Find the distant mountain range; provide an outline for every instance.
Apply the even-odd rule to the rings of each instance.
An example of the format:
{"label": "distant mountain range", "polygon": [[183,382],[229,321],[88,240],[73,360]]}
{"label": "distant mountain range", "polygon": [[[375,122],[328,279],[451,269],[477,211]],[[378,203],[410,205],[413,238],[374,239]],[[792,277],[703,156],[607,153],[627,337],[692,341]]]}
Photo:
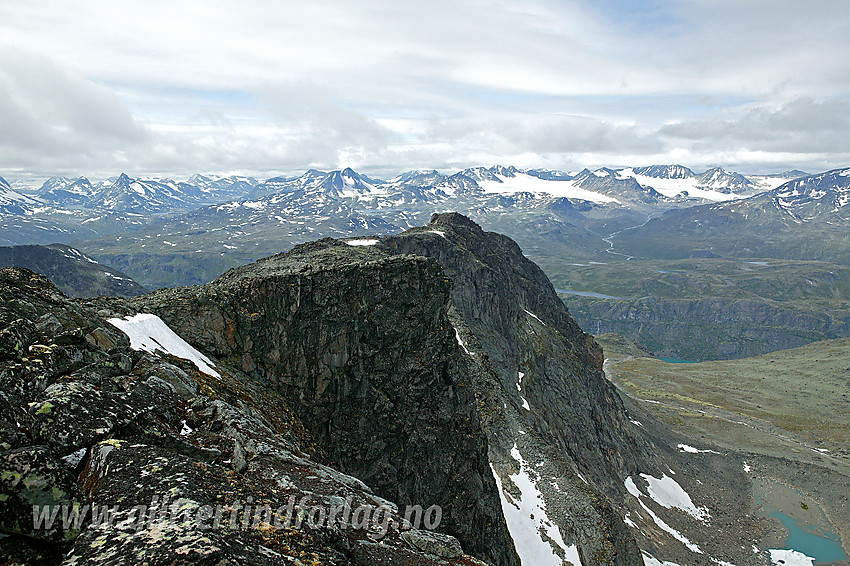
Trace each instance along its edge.
{"label": "distant mountain range", "polygon": [[7,215],[23,215],[32,214],[39,205],[41,204],[38,199],[14,191],[6,180],[0,177],[0,214]]}
{"label": "distant mountain range", "polygon": [[824,260],[844,264],[850,263],[850,180],[850,167],[792,180],[772,190],[744,199],[704,205],[669,211],[637,228],[622,232],[614,237],[614,245],[625,253],[647,258],[676,259],[690,257],[704,257],[783,258],[801,260]]}
{"label": "distant mountain range", "polygon": [[93,184],[85,177],[70,178],[53,177],[47,180],[35,193],[45,204],[57,206],[72,206],[90,209],[104,209],[114,212],[158,213],[189,209],[247,195],[257,184],[257,180],[249,177],[226,177],[194,175],[185,182],[168,179],[134,179],[123,173],[116,178]]}
{"label": "distant mountain range", "polygon": [[[384,195],[402,188],[426,187],[447,189],[447,194],[457,190],[481,190],[487,193],[513,194],[519,191],[611,202],[603,196],[647,202],[642,193],[675,199],[710,200],[727,200],[730,195],[742,195],[770,189],[805,174],[796,170],[777,176],[746,176],[715,167],[699,175],[682,165],[655,165],[635,168],[584,170],[575,173],[538,169],[520,169],[502,166],[470,168],[454,174],[443,174],[436,171],[411,171],[387,181],[367,177],[348,168],[329,172],[310,170],[300,176],[271,178],[261,182],[252,177],[236,176],[193,175],[186,180],[132,178],[123,173],[117,177],[93,183],[85,177],[54,177],[27,191],[13,191],[5,180],[0,181],[0,191],[4,213],[24,215],[36,206],[64,207],[137,213],[167,213],[235,200],[257,198],[280,192],[303,190],[314,193],[320,191],[334,198]],[[585,194],[582,190],[600,193],[602,197]]]}
{"label": "distant mountain range", "polygon": [[[370,177],[348,168],[329,172],[310,170],[303,174],[259,180],[251,177],[194,175],[187,180],[116,178],[94,184],[85,178],[52,178],[38,188],[13,190],[3,181],[0,244],[73,243],[95,258],[132,275],[149,287],[206,282],[226,269],[322,236],[391,234],[427,222],[433,212],[457,211],[472,217],[486,229],[512,235],[532,257],[547,255],[584,260],[617,255],[670,258],[721,255],[787,257],[850,261],[844,241],[848,178],[841,170],[809,176],[799,170],[777,175],[744,175],[717,167],[698,173],[682,165],[656,165],[644,167],[586,169],[574,172],[501,166],[471,168],[454,173],[425,170],[410,171],[387,180]],[[828,236],[815,226],[827,222]],[[823,242],[835,242],[835,249],[824,249]]]}

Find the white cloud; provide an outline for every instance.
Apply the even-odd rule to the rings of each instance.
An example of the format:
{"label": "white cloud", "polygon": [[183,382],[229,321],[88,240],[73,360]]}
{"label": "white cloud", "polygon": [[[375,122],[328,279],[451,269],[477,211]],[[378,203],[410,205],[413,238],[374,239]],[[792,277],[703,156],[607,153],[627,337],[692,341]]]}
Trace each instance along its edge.
{"label": "white cloud", "polygon": [[44,58],[0,45],[0,104],[3,116],[3,126],[0,130],[0,145],[6,164],[14,164],[20,167],[41,166],[46,163],[73,161],[83,166],[99,166],[100,159],[114,159],[118,153],[137,148],[146,139],[146,132],[133,118],[129,111],[110,90],[99,86],[81,77],[70,74]]}
{"label": "white cloud", "polygon": [[847,164],[850,93],[850,18],[842,0],[801,3],[796,0],[656,0],[639,6],[626,0],[435,1],[424,4],[370,0],[355,3],[333,0],[278,2],[267,0],[226,1],[33,0],[0,5],[0,97],[4,119],[2,172],[116,172],[127,167],[149,172],[258,171],[355,164],[377,168],[462,165],[519,160],[559,167],[688,159],[693,166],[735,156],[743,166],[776,168],[788,157],[795,166],[818,168]]}

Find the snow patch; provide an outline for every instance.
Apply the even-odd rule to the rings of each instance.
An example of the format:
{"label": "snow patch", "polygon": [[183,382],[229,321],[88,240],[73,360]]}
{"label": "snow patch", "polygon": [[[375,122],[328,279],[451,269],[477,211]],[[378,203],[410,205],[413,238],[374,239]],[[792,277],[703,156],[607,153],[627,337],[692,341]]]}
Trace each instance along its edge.
{"label": "snow patch", "polygon": [[[562,537],[558,526],[547,518],[545,502],[537,486],[539,475],[522,457],[515,443],[510,454],[519,464],[519,473],[509,475],[510,481],[520,490],[520,497],[516,499],[504,489],[501,479],[491,464],[491,470],[495,478],[506,522],[522,564],[538,566],[564,566],[564,561],[555,553],[551,541],[560,548],[565,555],[566,563],[575,566],[583,566],[576,545],[567,546]],[[543,538],[544,533],[549,541]]]}
{"label": "snow patch", "polygon": [[456,340],[457,342],[468,355],[473,355],[473,353],[468,350],[466,346],[461,337],[457,328],[455,328]]}
{"label": "snow patch", "polygon": [[770,557],[773,564],[780,566],[813,566],[815,559],[795,550],[775,549],[769,549]]}
{"label": "snow patch", "polygon": [[146,351],[154,354],[159,351],[192,361],[198,368],[202,372],[215,377],[220,377],[219,373],[213,369],[214,364],[204,355],[187,343],[172,330],[156,315],[144,313],[141,313],[123,318],[114,318],[106,320],[111,324],[123,332],[129,337],[132,349]]}
{"label": "snow patch", "polygon": [[684,444],[678,444],[677,446],[681,452],[694,453],[710,453],[719,454],[719,452],[713,450],[707,449],[698,449],[694,447]]}
{"label": "snow patch", "polygon": [[[522,390],[522,381],[525,375],[523,372],[518,372],[518,381],[516,384],[517,389],[520,393]],[[530,411],[530,407],[527,401],[524,396],[520,395],[522,401],[522,405],[524,409]]]}
{"label": "snow patch", "polygon": [[541,324],[544,326],[547,326],[537,315],[525,309],[523,309],[527,314],[535,319]]}
{"label": "snow patch", "polygon": [[447,237],[444,231],[436,230],[430,230],[427,232],[431,233],[436,234],[446,239],[447,239]]}
{"label": "snow patch", "polygon": [[646,553],[642,553],[644,564],[646,566],[680,566],[677,564],[672,562],[666,561],[663,562],[650,555]]}
{"label": "snow patch", "polygon": [[637,174],[630,167],[617,172],[617,178],[623,180],[631,177],[644,187],[651,187],[666,197],[674,198],[685,193],[692,198],[699,198],[717,202],[742,199],[743,195],[729,194],[714,190],[713,187],[705,188],[698,187],[700,181],[699,177],[679,178],[660,178]]}
{"label": "snow patch", "polygon": [[648,483],[648,493],[651,498],[665,508],[677,508],[687,513],[698,520],[705,521],[710,520],[710,515],[706,507],[696,507],[687,493],[677,482],[665,474],[662,478],[656,478],[647,474],[640,474]]}
{"label": "snow patch", "polygon": [[479,185],[485,193],[496,194],[514,194],[524,192],[536,194],[548,194],[557,197],[584,200],[599,203],[620,203],[616,199],[600,193],[581,188],[573,181],[556,180],[550,181],[522,173],[518,173],[513,177],[495,176],[500,180],[488,180],[478,181]]}
{"label": "snow patch", "polygon": [[703,554],[703,551],[680,532],[670,526],[654,513],[642,500],[642,493],[637,487],[631,477],[627,477],[624,483],[628,493],[635,497],[640,505],[651,517],[657,526],[672,536],[677,540],[683,544],[694,553]]}
{"label": "snow patch", "polygon": [[372,246],[378,243],[378,239],[357,239],[355,240],[347,240],[346,243],[351,246]]}

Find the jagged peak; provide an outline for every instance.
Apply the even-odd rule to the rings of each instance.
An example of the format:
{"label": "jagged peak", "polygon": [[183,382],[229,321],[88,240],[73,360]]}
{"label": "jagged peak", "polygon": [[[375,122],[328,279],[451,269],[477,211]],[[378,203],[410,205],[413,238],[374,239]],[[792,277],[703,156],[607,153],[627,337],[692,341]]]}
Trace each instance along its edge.
{"label": "jagged peak", "polygon": [[483,231],[480,226],[468,217],[456,212],[449,212],[445,213],[434,213],[431,218],[429,226],[446,226],[454,228],[465,227],[479,232]]}
{"label": "jagged peak", "polygon": [[505,177],[515,177],[520,171],[514,166],[494,165],[489,170],[493,173]]}
{"label": "jagged peak", "polygon": [[112,185],[128,185],[133,182],[133,179],[129,177],[126,173],[122,172],[117,178]]}
{"label": "jagged peak", "polygon": [[689,168],[679,164],[663,164],[659,165],[654,165],[639,167],[634,167],[633,170],[637,174],[660,178],[679,179],[694,177],[695,173]]}

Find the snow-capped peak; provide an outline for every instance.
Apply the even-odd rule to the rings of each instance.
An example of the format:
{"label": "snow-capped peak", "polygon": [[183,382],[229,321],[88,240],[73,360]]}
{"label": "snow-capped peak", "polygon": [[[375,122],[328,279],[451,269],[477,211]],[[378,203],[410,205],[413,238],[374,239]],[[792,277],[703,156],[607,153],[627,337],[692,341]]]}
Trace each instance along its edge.
{"label": "snow-capped peak", "polygon": [[695,176],[694,172],[689,168],[678,164],[672,165],[653,165],[633,168],[634,173],[642,176],[664,179],[687,179]]}

